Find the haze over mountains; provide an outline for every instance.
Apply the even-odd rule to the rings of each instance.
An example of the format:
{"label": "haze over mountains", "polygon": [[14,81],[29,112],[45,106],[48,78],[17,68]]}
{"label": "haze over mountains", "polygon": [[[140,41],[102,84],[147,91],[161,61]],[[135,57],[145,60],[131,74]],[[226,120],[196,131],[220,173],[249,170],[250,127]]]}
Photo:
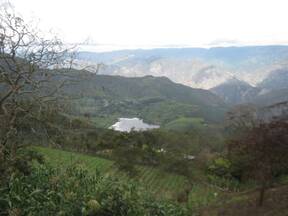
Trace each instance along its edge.
{"label": "haze over mountains", "polygon": [[266,78],[255,86],[250,85],[245,82],[235,78],[230,79],[219,85],[211,89],[210,90],[224,99],[227,103],[232,104],[249,103],[253,103],[257,105],[266,106],[281,102],[288,100],[288,69],[283,68],[277,70],[271,71]]}
{"label": "haze over mountains", "polygon": [[78,63],[82,66],[101,63],[105,64],[100,69],[99,73],[109,75],[118,75],[128,77],[140,77],[148,75],[159,76],[165,76],[177,83],[180,83],[194,88],[209,89],[220,96],[229,104],[236,104],[254,101],[262,100],[263,96],[267,94],[274,96],[273,90],[278,90],[273,101],[281,101],[284,97],[282,92],[288,87],[288,46],[249,46],[245,47],[222,47],[206,49],[204,48],[168,48],[145,50],[125,50],[101,53],[89,52],[80,52],[78,58]]}

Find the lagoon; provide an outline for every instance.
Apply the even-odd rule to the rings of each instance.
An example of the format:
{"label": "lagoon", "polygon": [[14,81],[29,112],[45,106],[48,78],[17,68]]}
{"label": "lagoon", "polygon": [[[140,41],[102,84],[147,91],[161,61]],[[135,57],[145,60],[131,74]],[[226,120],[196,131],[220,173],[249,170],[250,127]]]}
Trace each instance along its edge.
{"label": "lagoon", "polygon": [[108,128],[110,129],[117,130],[115,131],[129,132],[133,130],[136,131],[143,131],[151,129],[155,129],[161,127],[158,125],[153,125],[145,123],[144,123],[142,119],[136,118],[119,118],[117,122]]}

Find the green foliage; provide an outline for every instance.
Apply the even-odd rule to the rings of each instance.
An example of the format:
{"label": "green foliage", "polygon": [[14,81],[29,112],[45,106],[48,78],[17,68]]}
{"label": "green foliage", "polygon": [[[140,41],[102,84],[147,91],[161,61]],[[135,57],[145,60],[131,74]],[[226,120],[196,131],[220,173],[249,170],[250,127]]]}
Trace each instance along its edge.
{"label": "green foliage", "polygon": [[213,174],[218,176],[225,177],[231,177],[231,166],[232,166],[231,162],[227,159],[223,157],[219,157],[215,159],[214,159],[208,167],[208,171]]}
{"label": "green foliage", "polygon": [[221,136],[212,134],[206,134],[206,130],[194,130],[190,132],[174,131],[157,130],[138,132],[123,133],[105,129],[94,128],[89,129],[83,128],[84,129],[67,130],[63,130],[62,134],[55,139],[55,142],[63,148],[74,151],[104,156],[119,162],[119,164],[128,160],[128,163],[143,165],[160,166],[163,157],[170,157],[170,159],[177,156],[175,159],[179,160],[183,159],[186,155],[196,155],[203,150],[208,148],[213,151],[221,149],[215,146],[221,146]]}
{"label": "green foliage", "polygon": [[208,175],[207,177],[210,184],[211,184],[222,189],[222,190],[229,191],[233,191],[235,192],[240,190],[242,185],[240,181],[234,178],[229,178],[216,175]]}
{"label": "green foliage", "polygon": [[12,157],[6,157],[4,161],[1,161],[0,166],[0,174],[1,172],[0,179],[0,185],[9,182],[11,175],[18,174],[30,175],[32,167],[30,163],[34,160],[40,162],[38,163],[43,163],[44,159],[42,155],[35,151],[27,149],[23,148],[25,149],[18,149],[17,153]]}
{"label": "green foliage", "polygon": [[45,165],[38,165],[33,170],[31,174],[27,176],[21,175],[12,175],[8,184],[1,188],[0,207],[0,214],[11,214],[17,212],[17,215],[78,215],[125,216],[158,215],[173,216],[177,215],[182,216],[187,215],[187,211],[184,208],[172,203],[154,200],[149,194],[139,187],[133,182],[126,180],[125,182],[108,176],[104,176],[98,172],[94,174],[89,173],[87,169],[80,165],[73,165],[64,169],[54,168]]}
{"label": "green foliage", "polygon": [[221,188],[225,190],[235,191],[239,190],[241,185],[238,177],[239,175],[239,170],[233,164],[230,160],[223,156],[219,156],[213,160],[208,165],[207,169],[208,173],[207,172],[208,181],[212,184]]}
{"label": "green foliage", "polygon": [[115,164],[118,169],[127,173],[130,177],[136,176],[137,172],[136,168],[135,167],[135,161],[137,156],[136,149],[133,149],[128,146],[126,147],[128,148],[123,147],[117,148],[113,151],[114,155],[114,157],[116,160]]}
{"label": "green foliage", "polygon": [[169,123],[165,125],[165,129],[173,130],[184,131],[199,130],[204,129],[205,125],[204,120],[201,118],[188,118],[182,117],[170,122]]}
{"label": "green foliage", "polygon": [[[116,177],[125,180],[130,179],[126,172],[119,171],[114,165],[113,161],[105,159],[98,157],[94,157],[82,154],[65,151],[54,149],[39,147],[34,147],[32,148],[43,154],[47,162],[48,163],[55,167],[62,166],[60,167],[65,167],[69,164],[74,163],[84,163],[87,168],[91,173],[95,173],[96,168],[107,175],[115,176]],[[154,167],[142,166],[138,166],[134,166],[137,174],[134,178],[146,189],[160,198],[171,199],[173,194],[180,192],[187,183],[186,177],[163,171]]]}
{"label": "green foliage", "polygon": [[177,84],[172,82],[168,79],[163,77],[148,77],[130,78],[115,76],[97,75],[83,71],[74,71],[73,75],[81,81],[70,86],[65,87],[64,91],[73,98],[77,97],[78,99],[73,101],[71,113],[77,116],[88,116],[98,127],[107,127],[113,124],[120,117],[138,117],[149,123],[164,125],[179,118],[202,118],[209,122],[219,122],[223,120],[226,107],[221,99],[214,95],[210,92],[205,90],[195,89],[182,85]]}
{"label": "green foliage", "polygon": [[189,208],[193,209],[206,206],[216,201],[218,201],[217,200],[221,194],[220,195],[219,191],[214,188],[202,185],[198,185],[194,184],[189,194],[188,205]]}

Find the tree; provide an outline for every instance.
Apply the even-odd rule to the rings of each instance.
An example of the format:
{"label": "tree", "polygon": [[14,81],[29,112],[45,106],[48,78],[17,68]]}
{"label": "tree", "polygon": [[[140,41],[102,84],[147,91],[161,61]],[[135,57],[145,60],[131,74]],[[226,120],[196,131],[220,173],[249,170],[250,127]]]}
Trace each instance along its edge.
{"label": "tree", "polygon": [[140,151],[141,153],[141,147],[140,149],[141,144],[138,142],[137,137],[138,132],[134,131],[132,131],[129,133],[124,132],[119,134],[118,135],[115,141],[116,145],[114,149],[113,150],[113,159],[115,159],[115,164],[118,169],[123,171],[127,173],[128,175],[132,177],[137,175],[137,171],[136,167],[137,163],[139,163],[141,156]]}
{"label": "tree", "polygon": [[71,49],[66,48],[62,42],[56,36],[49,39],[45,38],[38,29],[27,23],[13,11],[12,7],[7,5],[0,5],[0,123],[0,169],[8,172],[10,165],[15,164],[16,154],[19,148],[23,147],[24,143],[23,136],[25,134],[36,135],[36,125],[45,124],[41,119],[42,113],[53,112],[57,107],[57,99],[56,94],[59,90],[66,83],[65,79],[59,77],[62,71],[57,69],[65,67],[71,69],[72,60]]}
{"label": "tree", "polygon": [[288,169],[288,122],[281,119],[276,119],[270,122],[265,122],[261,121],[256,125],[247,130],[245,134],[229,142],[228,145],[229,156],[232,162],[240,164],[240,165],[247,176],[255,180],[260,186],[260,190],[258,203],[259,207],[263,205],[265,191],[270,186],[277,175],[279,175]]}
{"label": "tree", "polygon": [[258,121],[257,116],[257,108],[252,104],[243,104],[245,105],[240,104],[242,105],[237,105],[232,108],[231,110],[226,113],[226,119],[227,125],[226,130],[235,137],[236,136],[242,136],[243,132],[244,134],[248,131],[255,125],[256,125]]}

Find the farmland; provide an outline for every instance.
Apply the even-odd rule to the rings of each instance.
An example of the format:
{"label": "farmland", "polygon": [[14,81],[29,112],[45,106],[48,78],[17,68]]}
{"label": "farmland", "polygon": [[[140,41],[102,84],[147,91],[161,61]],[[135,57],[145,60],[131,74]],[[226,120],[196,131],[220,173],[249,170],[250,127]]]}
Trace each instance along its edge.
{"label": "farmland", "polygon": [[[113,161],[97,157],[71,152],[41,147],[34,147],[37,151],[43,154],[47,163],[51,164],[53,166],[66,166],[72,163],[82,163],[92,172],[97,170],[101,172],[106,173],[110,175],[115,175],[120,178],[128,178],[125,174],[117,170],[113,165]],[[187,183],[185,177],[165,172],[155,168],[141,166],[137,166],[138,174],[135,178],[139,182],[151,192],[166,198],[170,198],[176,195],[181,192]]]}
{"label": "farmland", "polygon": [[[145,188],[159,198],[172,199],[182,192],[187,185],[187,179],[183,176],[165,172],[156,168],[149,167],[145,166],[137,166],[138,174],[134,179],[142,185]],[[82,163],[92,172],[98,171],[124,179],[128,178],[124,173],[117,170],[113,164],[115,163],[110,160],[98,157],[92,156],[71,152],[56,149],[41,147],[32,147],[36,150],[44,155],[46,162],[53,166],[57,166],[64,167],[70,164],[75,163]],[[217,200],[221,197],[216,197],[215,194],[220,192],[213,188],[208,188],[204,185],[199,183],[195,183],[189,195],[188,206],[195,208],[196,207],[206,206],[212,202]]]}

